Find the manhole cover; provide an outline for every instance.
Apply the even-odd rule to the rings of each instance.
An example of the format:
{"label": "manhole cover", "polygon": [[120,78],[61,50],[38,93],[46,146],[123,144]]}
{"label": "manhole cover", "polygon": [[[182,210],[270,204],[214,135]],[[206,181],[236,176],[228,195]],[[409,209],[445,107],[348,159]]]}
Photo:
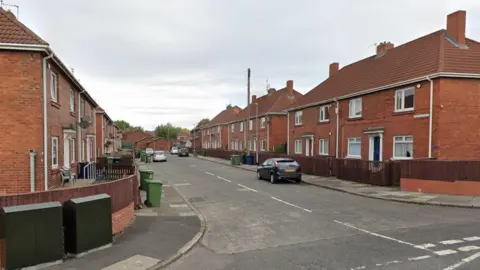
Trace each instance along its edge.
{"label": "manhole cover", "polygon": [[192,203],[204,202],[206,200],[202,197],[193,197],[195,198],[191,198],[188,200]]}

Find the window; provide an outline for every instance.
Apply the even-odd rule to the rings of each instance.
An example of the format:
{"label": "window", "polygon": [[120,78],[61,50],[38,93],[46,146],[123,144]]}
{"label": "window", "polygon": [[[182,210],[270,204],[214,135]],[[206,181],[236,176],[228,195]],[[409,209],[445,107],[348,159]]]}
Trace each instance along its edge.
{"label": "window", "polygon": [[395,136],[394,139],[394,159],[412,159],[413,157],[413,136]]}
{"label": "window", "polygon": [[85,140],[82,140],[81,143],[81,160],[84,161],[85,161]]}
{"label": "window", "polygon": [[240,122],[240,127],[239,128],[241,132],[243,132],[243,128],[244,124],[243,122]]}
{"label": "window", "polygon": [[56,169],[57,168],[58,168],[59,161],[58,158],[58,148],[59,138],[57,137],[52,137],[52,168]]}
{"label": "window", "polygon": [[72,89],[70,89],[70,111],[73,112],[75,111],[75,97],[74,90]]}
{"label": "window", "polygon": [[255,138],[253,142],[254,143],[253,147],[253,151],[257,151],[257,139]]}
{"label": "window", "polygon": [[349,101],[349,118],[357,118],[362,116],[362,98],[357,98]]}
{"label": "window", "polygon": [[75,139],[69,139],[71,140],[70,143],[70,144],[72,148],[72,156],[71,158],[72,164],[75,160]]}
{"label": "window", "polygon": [[220,133],[221,132],[221,128],[222,127],[218,126],[217,131],[217,133]]}
{"label": "window", "polygon": [[295,154],[301,154],[302,152],[302,140],[295,140]]}
{"label": "window", "polygon": [[395,93],[395,112],[410,111],[414,109],[414,95],[415,91],[414,88],[409,88],[407,89],[397,90]]}
{"label": "window", "polygon": [[233,124],[231,124],[231,132],[234,133],[234,129],[235,125]]}
{"label": "window", "polygon": [[56,102],[58,102],[58,98],[57,83],[57,77],[55,73],[53,72],[51,72],[50,85],[51,95],[51,99]]}
{"label": "window", "polygon": [[252,130],[253,126],[253,120],[249,120],[249,130]]}
{"label": "window", "polygon": [[302,121],[303,111],[298,111],[296,112],[295,113],[295,125],[301,125],[302,123]]}
{"label": "window", "polygon": [[261,151],[265,151],[266,143],[266,141],[265,140],[261,140],[260,143],[260,149]]}
{"label": "window", "polygon": [[361,156],[361,138],[349,138],[348,141],[348,153],[347,157],[354,158],[360,158]]}
{"label": "window", "polygon": [[329,140],[327,139],[320,139],[319,142],[319,155],[329,155]]}
{"label": "window", "polygon": [[230,146],[231,150],[235,150],[235,147],[234,142],[232,139],[231,144]]}
{"label": "window", "polygon": [[319,112],[319,121],[322,122],[328,122],[329,120],[329,112],[330,106],[321,106]]}
{"label": "window", "polygon": [[260,126],[261,128],[265,128],[266,119],[267,118],[263,117],[262,116]]}
{"label": "window", "polygon": [[249,149],[250,151],[253,150],[252,146],[252,142],[253,141],[249,140]]}

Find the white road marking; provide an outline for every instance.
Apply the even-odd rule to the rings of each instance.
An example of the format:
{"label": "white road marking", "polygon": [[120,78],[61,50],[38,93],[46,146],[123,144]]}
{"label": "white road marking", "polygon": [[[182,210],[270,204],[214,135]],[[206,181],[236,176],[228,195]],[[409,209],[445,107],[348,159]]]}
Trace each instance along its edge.
{"label": "white road marking", "polygon": [[232,181],[219,176],[216,177],[227,182],[231,183]]}
{"label": "white road marking", "polygon": [[171,187],[171,186],[167,184],[165,184],[161,186],[165,187]]}
{"label": "white road marking", "polygon": [[434,253],[440,256],[448,255],[453,254],[458,252],[454,250],[452,250],[446,249],[448,250],[435,251]]}
{"label": "white road marking", "polygon": [[443,241],[438,242],[445,245],[449,245],[461,243],[465,242],[462,240],[446,240],[444,241]]}
{"label": "white road marking", "polygon": [[466,252],[474,250],[476,250],[480,249],[480,247],[476,246],[466,246],[458,248],[458,250]]}
{"label": "white road marking", "polygon": [[416,257],[408,258],[409,261],[414,261],[426,259],[432,257],[429,255],[424,255],[426,256],[422,256]]}
{"label": "white road marking", "polygon": [[172,208],[186,208],[189,206],[186,204],[170,204],[169,206]]}
{"label": "white road marking", "polygon": [[384,264],[381,264],[377,263],[376,266],[382,266]]}
{"label": "white road marking", "polygon": [[361,231],[370,235],[380,237],[389,240],[399,243],[403,244],[408,245],[415,248],[428,251],[433,252],[433,251],[427,248],[416,245],[415,244],[404,241],[387,236],[365,230],[354,226],[348,223],[341,222],[336,220],[333,221],[344,226]]}
{"label": "white road marking", "polygon": [[294,207],[295,207],[310,213],[312,212],[311,210],[307,209],[301,207],[290,203],[282,200],[278,198],[272,196],[271,198],[275,200],[291,206]]}
{"label": "white road marking", "polygon": [[214,176],[214,174],[209,172],[204,172],[207,174]]}
{"label": "white road marking", "polygon": [[173,185],[178,187],[179,186],[189,186],[192,184],[188,183],[180,183],[179,184],[175,184]]}
{"label": "white road marking", "polygon": [[477,253],[476,253],[471,256],[467,257],[463,259],[459,262],[453,265],[446,268],[443,269],[445,270],[453,270],[463,265],[464,264],[468,263],[479,257],[480,257],[480,252],[479,252]]}
{"label": "white road marking", "polygon": [[254,189],[248,187],[241,184],[237,184],[237,185],[246,189],[257,193],[258,191]]}
{"label": "white road marking", "polygon": [[359,267],[351,268],[351,270],[357,270],[366,269],[366,267],[365,266],[361,266]]}
{"label": "white road marking", "polygon": [[414,247],[422,249],[428,248],[435,247],[435,245],[430,243],[426,243],[428,244],[417,245]]}
{"label": "white road marking", "polygon": [[469,237],[463,238],[464,240],[469,241],[476,241],[480,240],[480,237],[476,236],[472,236],[474,237]]}
{"label": "white road marking", "polygon": [[401,263],[401,261],[400,261],[394,260],[396,261],[391,261],[384,264],[387,265]]}

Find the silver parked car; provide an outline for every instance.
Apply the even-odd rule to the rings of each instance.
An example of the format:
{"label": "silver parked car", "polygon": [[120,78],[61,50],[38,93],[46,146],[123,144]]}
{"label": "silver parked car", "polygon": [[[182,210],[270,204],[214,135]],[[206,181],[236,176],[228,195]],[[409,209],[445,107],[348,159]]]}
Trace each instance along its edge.
{"label": "silver parked car", "polygon": [[167,158],[164,151],[155,151],[153,155],[153,162],[166,162],[167,160]]}

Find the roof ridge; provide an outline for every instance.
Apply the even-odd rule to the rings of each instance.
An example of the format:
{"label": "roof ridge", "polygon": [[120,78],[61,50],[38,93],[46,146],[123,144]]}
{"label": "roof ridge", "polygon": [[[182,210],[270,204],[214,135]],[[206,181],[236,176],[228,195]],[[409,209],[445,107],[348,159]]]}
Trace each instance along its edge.
{"label": "roof ridge", "polygon": [[24,24],[21,22],[16,18],[15,19],[10,16],[7,12],[10,12],[0,7],[0,14],[1,14],[9,20],[18,26],[20,30],[24,31],[25,33],[29,35],[41,45],[49,45],[49,44]]}

